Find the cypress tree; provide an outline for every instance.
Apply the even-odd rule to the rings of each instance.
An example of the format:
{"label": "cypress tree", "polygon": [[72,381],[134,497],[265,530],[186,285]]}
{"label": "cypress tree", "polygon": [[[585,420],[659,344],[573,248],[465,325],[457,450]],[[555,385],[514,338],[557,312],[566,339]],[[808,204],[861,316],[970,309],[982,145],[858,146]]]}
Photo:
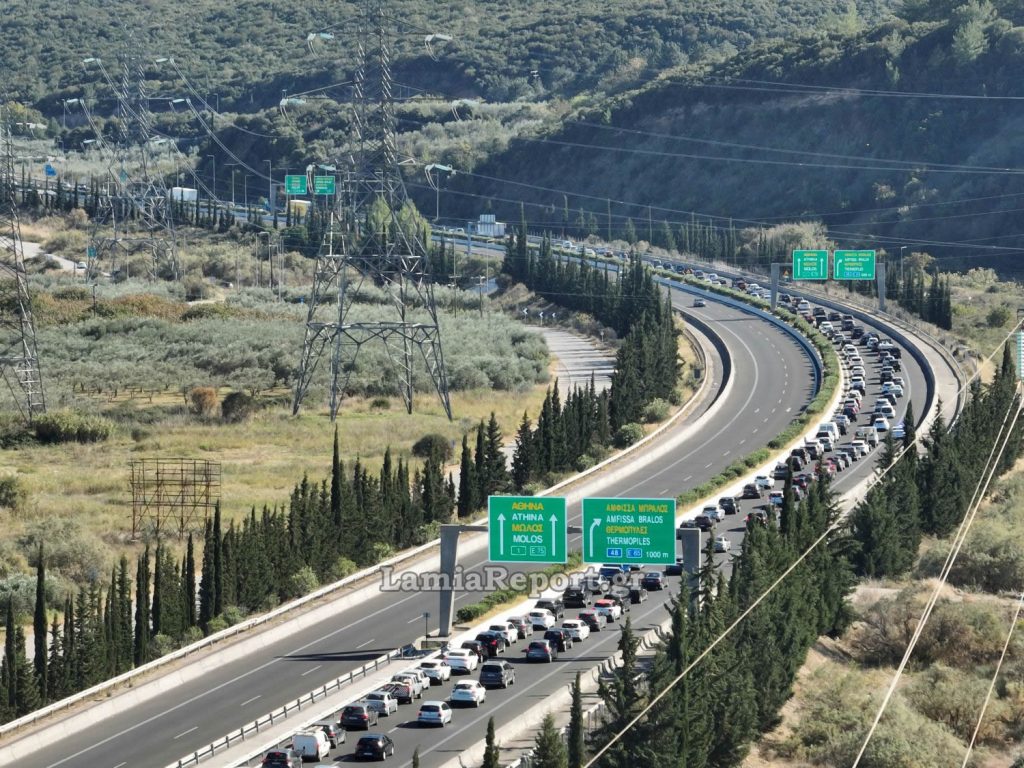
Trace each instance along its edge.
{"label": "cypress tree", "polygon": [[16,643],[16,632],[13,599],[9,598],[6,606],[5,623],[5,638],[4,655],[5,689],[7,709],[12,714],[16,712],[18,699],[18,685]]}
{"label": "cypress tree", "polygon": [[65,662],[60,624],[55,612],[50,632],[50,642],[48,654],[46,692],[48,698],[55,701],[67,696]]}
{"label": "cypress tree", "polygon": [[468,436],[464,433],[462,441],[458,497],[458,515],[460,519],[465,519],[471,516],[473,512],[482,505],[482,500],[477,499],[477,483],[472,455],[468,443]]}
{"label": "cypress tree", "polygon": [[134,655],[132,591],[128,568],[127,556],[122,556],[119,563],[116,588],[111,590],[109,625],[117,628],[112,635],[113,646],[110,650],[112,657],[116,659],[117,670],[114,674],[131,669]]}
{"label": "cypress tree", "polygon": [[568,743],[567,762],[568,768],[582,768],[586,757],[586,747],[583,717],[581,682],[581,674],[577,670],[572,690],[572,696],[568,734]]}
{"label": "cypress tree", "polygon": [[534,447],[533,442],[534,438],[530,419],[524,410],[523,418],[517,432],[512,464],[512,484],[517,489],[522,489],[529,483],[535,469]]}
{"label": "cypress tree", "polygon": [[148,649],[150,633],[150,555],[148,543],[137,565],[133,658],[135,666],[140,666],[148,660]]}
{"label": "cypress tree", "polygon": [[190,531],[187,541],[187,548],[182,570],[182,596],[184,608],[185,629],[196,626],[197,619],[196,614],[196,584],[194,550],[193,535]]}
{"label": "cypress tree", "polygon": [[15,716],[20,717],[28,714],[38,709],[41,705],[40,695],[33,667],[26,655],[26,646],[23,628],[19,626],[16,630],[15,649],[15,664],[11,669],[17,685],[16,691]]}
{"label": "cypress tree", "polygon": [[495,741],[495,732],[494,719],[492,716],[488,721],[485,742],[485,749],[481,768],[500,768],[500,764],[499,760],[500,756],[499,749]]}
{"label": "cypress tree", "polygon": [[496,419],[495,413],[492,411],[487,425],[485,459],[487,478],[486,482],[487,496],[506,489],[508,481],[508,474],[506,457],[502,449],[502,434]]}
{"label": "cypress tree", "polygon": [[549,713],[542,720],[541,728],[536,737],[534,753],[531,765],[537,768],[568,768],[568,755],[560,734],[555,726],[553,715]]}
{"label": "cypress tree", "polygon": [[215,506],[214,514],[213,537],[213,616],[220,616],[223,610],[224,580],[223,543],[221,525],[221,510],[219,499]]}
{"label": "cypress tree", "polygon": [[47,635],[46,596],[45,591],[45,565],[43,544],[38,547],[36,575],[36,589],[33,628],[34,652],[34,668],[41,699],[45,702],[48,698],[47,689],[48,680],[47,667],[48,658],[46,641]]}
{"label": "cypress tree", "polygon": [[207,520],[204,537],[204,546],[199,587],[199,604],[198,625],[206,635],[210,620],[215,616],[213,612],[214,600],[214,574],[213,553],[214,547],[211,521]]}

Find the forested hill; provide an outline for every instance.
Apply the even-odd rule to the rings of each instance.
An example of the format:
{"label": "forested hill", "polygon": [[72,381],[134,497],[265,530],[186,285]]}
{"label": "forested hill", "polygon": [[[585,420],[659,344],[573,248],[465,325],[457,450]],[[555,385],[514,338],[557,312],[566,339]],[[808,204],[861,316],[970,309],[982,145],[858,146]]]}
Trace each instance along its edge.
{"label": "forested hill", "polygon": [[[500,101],[516,98],[571,97],[584,92],[611,92],[669,66],[740,51],[759,39],[792,35],[811,28],[836,28],[880,20],[896,0],[687,0],[579,0],[553,5],[547,0],[457,0],[442,3],[429,0],[384,0],[385,11],[409,31],[397,47],[397,76],[411,85],[435,92]],[[297,2],[275,0],[4,0],[0,39],[0,70],[13,99],[36,106],[49,116],[61,113],[60,98],[75,98],[96,75],[83,71],[82,59],[96,56],[112,64],[130,32],[148,61],[172,56],[208,97],[218,96],[221,109],[244,112],[276,104],[283,90],[293,92],[344,80],[334,65],[344,66],[359,3],[328,0]],[[307,34],[331,28],[337,37],[314,52],[306,50]],[[425,31],[452,34],[453,45],[426,49]],[[150,69],[158,83],[172,84],[175,75],[166,64]]]}
{"label": "forested hill", "polygon": [[906,2],[901,17],[852,35],[824,34],[755,46],[721,65],[656,81],[568,125],[541,141],[520,140],[476,170],[479,175],[521,182],[515,185],[467,175],[453,181],[453,191],[484,196],[482,200],[451,194],[469,215],[490,200],[496,211],[516,222],[520,204],[499,202],[502,198],[529,201],[529,218],[541,225],[584,220],[605,234],[609,199],[637,203],[633,206],[611,203],[612,224],[621,233],[627,215],[645,240],[650,203],[656,233],[662,219],[688,222],[692,211],[771,224],[798,218],[822,218],[839,244],[899,250],[900,245],[937,255],[943,268],[993,265],[1007,272],[1024,273],[1024,247],[1024,6],[1017,0],[955,2]]}

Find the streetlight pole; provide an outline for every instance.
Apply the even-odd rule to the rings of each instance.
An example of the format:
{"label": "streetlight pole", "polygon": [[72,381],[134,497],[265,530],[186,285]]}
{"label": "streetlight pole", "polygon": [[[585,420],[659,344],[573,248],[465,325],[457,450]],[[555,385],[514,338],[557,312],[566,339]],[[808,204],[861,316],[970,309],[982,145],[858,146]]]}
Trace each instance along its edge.
{"label": "streetlight pole", "polygon": [[271,213],[275,210],[274,201],[274,194],[272,172],[272,160],[265,160],[264,162],[268,164],[268,205]]}
{"label": "streetlight pole", "polygon": [[213,188],[212,186],[213,197],[217,199],[217,186],[216,163],[216,159],[215,155],[207,155],[207,157],[213,160]]}
{"label": "streetlight pole", "polygon": [[903,286],[904,276],[904,269],[903,271],[904,258],[903,254],[907,246],[900,246],[900,277],[901,291]]}

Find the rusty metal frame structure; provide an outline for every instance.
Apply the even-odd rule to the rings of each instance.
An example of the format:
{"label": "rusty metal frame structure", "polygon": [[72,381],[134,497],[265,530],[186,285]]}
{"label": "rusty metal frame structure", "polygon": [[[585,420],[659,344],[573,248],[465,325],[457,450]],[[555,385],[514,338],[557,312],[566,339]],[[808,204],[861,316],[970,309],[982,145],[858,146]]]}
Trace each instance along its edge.
{"label": "rusty metal frame structure", "polygon": [[172,524],[179,539],[191,530],[200,512],[204,521],[220,501],[221,475],[221,462],[183,458],[151,458],[130,461],[130,488],[132,496],[132,537],[138,537],[146,523],[151,522],[157,538],[167,533],[166,528]]}

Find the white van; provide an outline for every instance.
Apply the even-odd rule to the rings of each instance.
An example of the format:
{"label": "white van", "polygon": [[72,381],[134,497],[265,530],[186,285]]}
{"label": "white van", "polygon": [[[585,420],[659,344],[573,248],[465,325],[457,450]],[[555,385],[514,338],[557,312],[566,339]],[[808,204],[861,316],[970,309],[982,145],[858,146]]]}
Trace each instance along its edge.
{"label": "white van", "polygon": [[830,435],[833,443],[837,443],[839,440],[840,432],[837,424],[831,422],[826,422],[819,425],[818,432],[820,434],[824,432]]}
{"label": "white van", "polygon": [[868,444],[872,448],[877,446],[879,442],[876,429],[871,428],[859,428],[856,432],[856,440],[862,440]]}
{"label": "white van", "polygon": [[303,761],[319,761],[329,756],[330,752],[330,745],[326,735],[321,729],[316,731],[304,731],[295,733],[292,740],[292,749],[302,756]]}

